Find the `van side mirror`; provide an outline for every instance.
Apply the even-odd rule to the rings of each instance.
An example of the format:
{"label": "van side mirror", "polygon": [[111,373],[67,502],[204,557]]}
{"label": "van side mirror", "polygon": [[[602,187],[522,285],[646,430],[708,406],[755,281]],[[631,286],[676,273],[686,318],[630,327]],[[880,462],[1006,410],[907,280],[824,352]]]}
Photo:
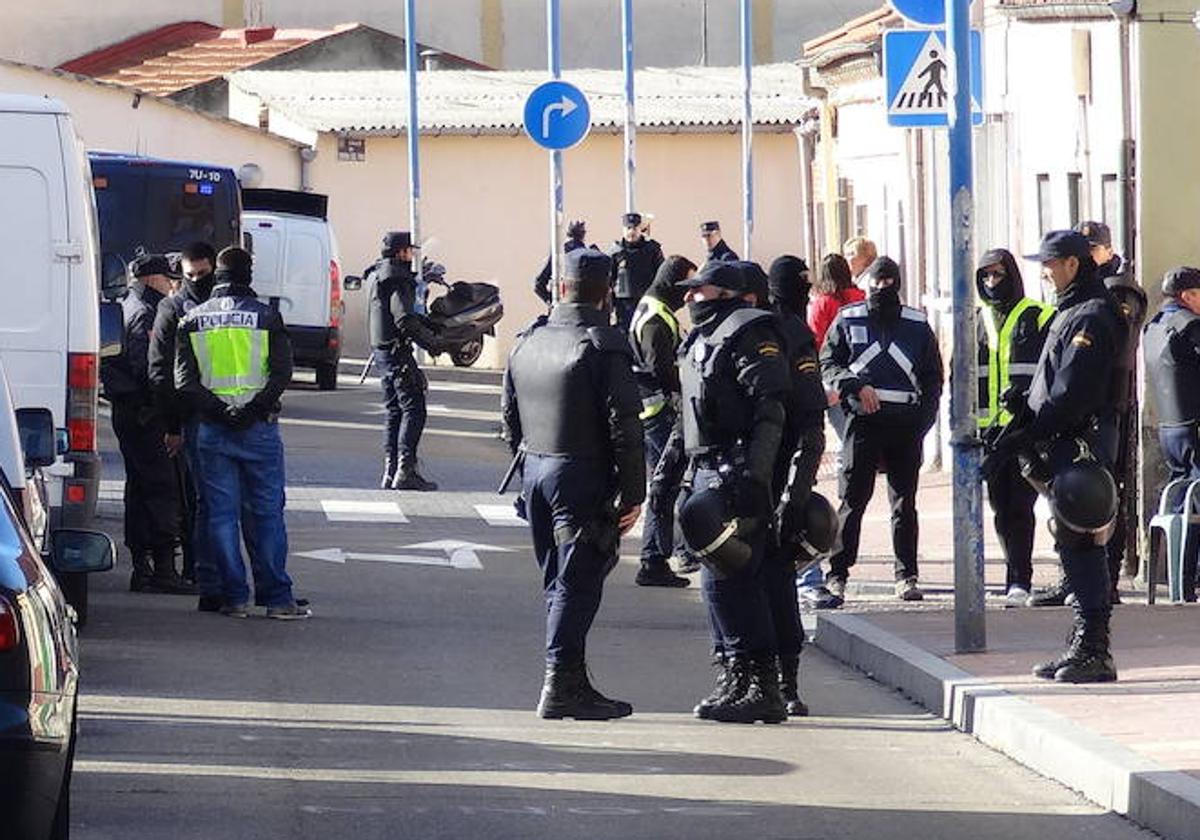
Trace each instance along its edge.
{"label": "van side mirror", "polygon": [[343,287],[346,291],[359,291],[362,287],[362,279],[360,276],[352,275],[348,275],[344,278]]}
{"label": "van side mirror", "polygon": [[19,437],[21,442],[26,468],[30,470],[54,465],[57,457],[56,432],[52,412],[44,407],[18,408],[15,413]]}
{"label": "van side mirror", "polygon": [[100,330],[100,358],[107,358],[120,355],[123,351],[124,339],[124,313],[121,304],[114,301],[101,301],[99,322]]}
{"label": "van side mirror", "polygon": [[60,529],[51,533],[51,562],[54,570],[60,573],[85,573],[109,571],[115,566],[116,549],[112,540],[103,532],[71,529]]}

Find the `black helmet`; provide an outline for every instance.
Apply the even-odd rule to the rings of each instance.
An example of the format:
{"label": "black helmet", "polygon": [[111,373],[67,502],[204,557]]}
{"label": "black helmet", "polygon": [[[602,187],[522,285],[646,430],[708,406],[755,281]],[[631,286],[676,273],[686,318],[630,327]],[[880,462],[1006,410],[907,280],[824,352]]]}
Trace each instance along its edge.
{"label": "black helmet", "polygon": [[816,492],[812,492],[802,508],[794,518],[785,519],[783,527],[791,529],[789,533],[780,533],[780,542],[799,564],[806,564],[820,560],[831,551],[837,538],[839,527],[839,521],[836,511],[827,499]]}
{"label": "black helmet", "polygon": [[1074,532],[1081,534],[1097,534],[1108,528],[1114,522],[1118,505],[1118,492],[1112,475],[1104,465],[1091,458],[1083,458],[1074,462],[1055,476],[1050,486],[1050,506],[1057,522]]}
{"label": "black helmet", "polygon": [[725,576],[737,573],[750,562],[752,554],[751,546],[738,537],[738,519],[733,516],[727,496],[717,489],[703,489],[691,494],[681,507],[679,517],[680,530],[688,546],[698,559],[719,575]]}

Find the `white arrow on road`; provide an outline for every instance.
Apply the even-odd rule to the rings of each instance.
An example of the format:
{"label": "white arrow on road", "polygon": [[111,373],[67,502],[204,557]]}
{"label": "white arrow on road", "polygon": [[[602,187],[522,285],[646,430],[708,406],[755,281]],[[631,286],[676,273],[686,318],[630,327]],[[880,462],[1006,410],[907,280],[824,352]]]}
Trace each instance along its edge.
{"label": "white arrow on road", "polygon": [[407,549],[423,549],[444,551],[448,556],[449,565],[461,569],[483,569],[476,552],[483,551],[509,553],[510,549],[488,545],[451,540],[438,541],[402,546]]}
{"label": "white arrow on road", "polygon": [[543,111],[542,120],[542,138],[548,140],[550,137],[550,122],[551,114],[557,111],[564,117],[568,116],[579,107],[577,103],[564,94],[561,98],[560,102],[547,105]]}
{"label": "white arrow on road", "polygon": [[349,560],[394,564],[437,566],[466,570],[479,570],[483,568],[476,551],[509,552],[507,548],[450,540],[403,546],[408,549],[424,549],[444,552],[445,556],[401,554],[385,554],[343,550],[339,548],[333,548],[294,553],[296,556],[336,564],[344,564]]}

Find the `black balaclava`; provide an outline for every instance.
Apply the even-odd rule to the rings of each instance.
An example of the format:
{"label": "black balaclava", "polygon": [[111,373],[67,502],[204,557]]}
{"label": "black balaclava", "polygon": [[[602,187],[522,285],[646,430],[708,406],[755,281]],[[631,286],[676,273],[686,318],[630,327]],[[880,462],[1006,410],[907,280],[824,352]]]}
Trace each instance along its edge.
{"label": "black balaclava", "polygon": [[651,294],[663,302],[673,311],[677,311],[683,306],[685,289],[677,284],[686,279],[688,272],[696,268],[695,264],[683,256],[674,255],[665,259],[658,269],[653,281],[647,290],[647,294]]}
{"label": "black balaclava", "polygon": [[207,300],[211,295],[212,289],[215,284],[215,275],[212,271],[202,276],[194,279],[190,279],[186,277],[182,278],[182,284],[189,294],[197,300],[202,302]]}
{"label": "black balaclava", "polygon": [[[984,302],[1006,312],[1018,301],[1024,297],[1023,279],[1018,265],[1012,254],[1005,248],[990,250],[984,254],[978,263],[979,267],[975,275],[978,294]],[[1006,278],[990,290],[984,282],[984,268],[997,264],[1002,265]]]}
{"label": "black balaclava", "polygon": [[768,274],[769,299],[772,306],[777,309],[785,310],[802,317],[806,315],[811,285],[808,276],[808,266],[802,258],[790,255],[784,255],[773,261]]}
{"label": "black balaclava", "polygon": [[[706,264],[691,282],[690,286],[712,285],[741,294],[745,290],[742,270],[734,262],[714,261]],[[729,297],[697,302],[689,302],[687,306],[692,322],[698,326],[702,326],[714,320],[721,320],[728,312],[747,305],[738,297]]]}
{"label": "black balaclava", "polygon": [[877,259],[863,272],[867,282],[877,278],[890,278],[894,281],[886,287],[878,288],[871,284],[867,291],[868,310],[886,317],[893,317],[898,314],[901,306],[900,295],[901,276],[899,266],[891,258],[884,256]]}

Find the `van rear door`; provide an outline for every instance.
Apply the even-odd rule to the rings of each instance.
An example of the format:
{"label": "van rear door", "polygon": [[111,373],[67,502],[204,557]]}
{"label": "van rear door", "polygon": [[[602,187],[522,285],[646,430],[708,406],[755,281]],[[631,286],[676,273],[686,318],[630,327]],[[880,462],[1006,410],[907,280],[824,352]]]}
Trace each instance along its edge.
{"label": "van rear door", "polygon": [[268,299],[279,310],[288,326],[325,327],[329,325],[331,252],[326,221],[283,214],[247,212],[243,216],[244,228],[252,234],[254,245],[254,288],[261,298]]}

